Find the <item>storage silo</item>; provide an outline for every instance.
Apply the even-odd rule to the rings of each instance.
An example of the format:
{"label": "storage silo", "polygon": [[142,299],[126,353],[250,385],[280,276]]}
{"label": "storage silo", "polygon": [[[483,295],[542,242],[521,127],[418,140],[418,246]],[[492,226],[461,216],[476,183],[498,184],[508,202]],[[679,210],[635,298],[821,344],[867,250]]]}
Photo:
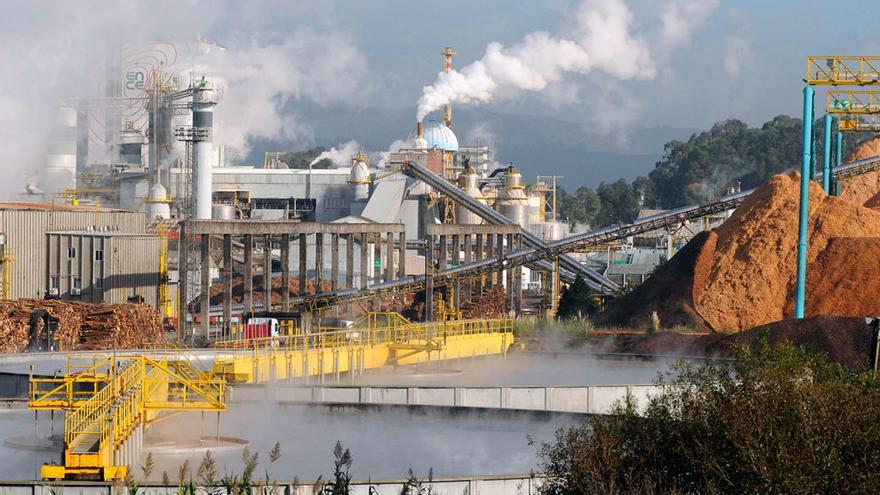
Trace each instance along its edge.
{"label": "storage silo", "polygon": [[524,191],[525,187],[522,182],[522,177],[518,167],[511,166],[506,169],[504,190],[499,195],[496,205],[497,210],[513,222],[524,228],[528,228],[529,224],[528,211],[528,198]]}

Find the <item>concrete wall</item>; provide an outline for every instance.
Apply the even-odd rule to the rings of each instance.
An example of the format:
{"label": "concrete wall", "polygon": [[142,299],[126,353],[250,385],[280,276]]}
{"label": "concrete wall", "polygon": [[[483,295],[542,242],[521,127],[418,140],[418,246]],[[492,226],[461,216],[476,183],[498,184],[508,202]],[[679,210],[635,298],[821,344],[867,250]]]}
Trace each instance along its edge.
{"label": "concrete wall", "polygon": [[426,406],[465,408],[479,408],[588,414],[605,414],[610,412],[614,404],[624,399],[629,393],[636,401],[637,405],[644,406],[649,395],[657,392],[657,387],[650,385],[541,386],[489,387],[413,387],[391,386],[336,386],[292,387],[278,386],[270,389],[243,387],[232,388],[231,401],[263,400],[267,399],[281,402],[319,404],[384,405]]}
{"label": "concrete wall", "polygon": [[[521,495],[529,495],[538,494],[543,480],[540,476],[522,474],[520,475],[436,479],[424,486],[432,486],[434,493],[449,494],[488,495],[516,494]],[[0,482],[0,495],[52,495],[52,489],[56,493],[82,495],[114,495],[120,491],[110,483],[89,483],[77,482],[53,483],[34,481],[36,482]],[[400,494],[406,480],[400,480],[352,481],[351,491],[352,495],[396,495]],[[312,495],[315,481],[301,481],[296,485],[292,485],[290,481],[278,482],[278,493],[288,495]],[[141,484],[137,495],[168,495],[175,492],[176,486],[166,487],[149,484]],[[254,494],[266,495],[270,494],[271,486],[262,492],[254,488]]]}

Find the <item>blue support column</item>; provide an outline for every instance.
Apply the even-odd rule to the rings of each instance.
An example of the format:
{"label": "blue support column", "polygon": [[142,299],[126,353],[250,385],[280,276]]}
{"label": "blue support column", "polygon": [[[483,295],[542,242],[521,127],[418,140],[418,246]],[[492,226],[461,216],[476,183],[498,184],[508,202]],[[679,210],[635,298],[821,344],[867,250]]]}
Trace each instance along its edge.
{"label": "blue support column", "polygon": [[806,273],[809,194],[812,140],[813,106],[813,97],[814,91],[812,87],[808,86],[804,88],[803,113],[803,132],[799,215],[798,232],[797,263],[795,317],[799,319],[804,318],[804,309]]}
{"label": "blue support column", "polygon": [[823,159],[823,180],[822,184],[824,192],[829,195],[831,194],[831,186],[832,182],[831,171],[831,150],[832,142],[831,138],[832,128],[832,117],[830,114],[826,114],[824,118],[824,136]]}
{"label": "blue support column", "polygon": [[[840,130],[840,123],[838,118],[838,128],[836,134],[836,156],[834,169],[840,168],[842,160],[843,138],[843,134]],[[833,180],[833,195],[839,196],[840,192],[840,180]]]}

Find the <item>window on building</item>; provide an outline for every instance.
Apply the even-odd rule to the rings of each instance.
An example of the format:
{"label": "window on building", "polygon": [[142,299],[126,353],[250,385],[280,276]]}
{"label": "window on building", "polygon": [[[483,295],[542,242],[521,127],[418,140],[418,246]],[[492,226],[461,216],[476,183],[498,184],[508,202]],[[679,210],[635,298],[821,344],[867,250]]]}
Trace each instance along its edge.
{"label": "window on building", "polygon": [[103,250],[96,250],[95,253],[95,260],[98,261],[103,261],[104,257],[104,255]]}
{"label": "window on building", "polygon": [[58,276],[54,276],[50,277],[50,288],[57,289],[59,288],[60,284],[60,280]]}
{"label": "window on building", "polygon": [[76,248],[74,247],[68,247],[67,252],[68,259],[69,258],[75,258],[76,256]]}
{"label": "window on building", "polygon": [[103,289],[103,279],[99,277],[95,280],[95,284],[94,284],[96,289]]}
{"label": "window on building", "polygon": [[72,287],[75,289],[81,289],[82,287],[81,278],[79,277],[73,277],[72,283]]}

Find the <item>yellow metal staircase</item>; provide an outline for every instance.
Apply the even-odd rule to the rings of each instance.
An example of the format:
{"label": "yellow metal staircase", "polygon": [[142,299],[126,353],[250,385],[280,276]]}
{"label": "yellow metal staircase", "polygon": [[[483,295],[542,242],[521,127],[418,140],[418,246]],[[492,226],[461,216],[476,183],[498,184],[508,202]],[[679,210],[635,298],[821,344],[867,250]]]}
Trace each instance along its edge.
{"label": "yellow metal staircase", "polygon": [[224,411],[226,407],[226,382],[221,377],[195,367],[191,361],[164,353],[154,356],[139,355],[94,357],[90,365],[78,367],[71,363],[65,376],[56,378],[31,378],[29,408],[36,410],[65,410],[64,427],[64,465],[43,465],[41,472],[44,479],[64,479],[85,477],[111,479],[125,476],[129,465],[134,463],[139,452],[144,428],[150,420],[160,415],[178,411]]}

